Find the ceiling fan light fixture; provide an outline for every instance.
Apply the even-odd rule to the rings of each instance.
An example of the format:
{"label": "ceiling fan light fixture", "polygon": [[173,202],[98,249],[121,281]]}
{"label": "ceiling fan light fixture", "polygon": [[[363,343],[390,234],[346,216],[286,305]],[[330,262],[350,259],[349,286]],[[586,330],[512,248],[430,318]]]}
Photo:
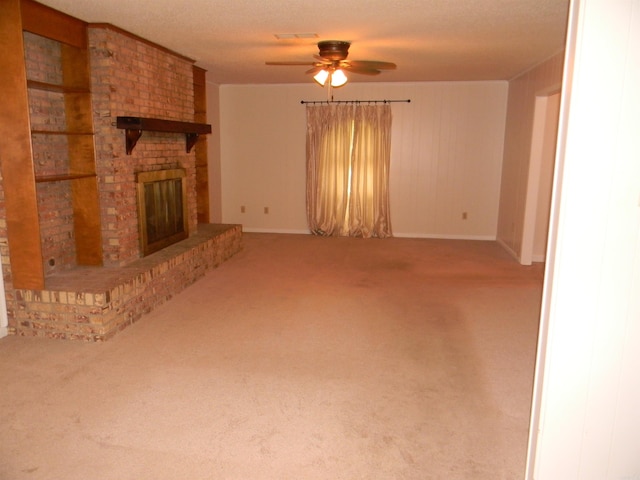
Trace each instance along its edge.
{"label": "ceiling fan light fixture", "polygon": [[335,88],[341,87],[342,86],[347,83],[348,79],[347,77],[341,69],[337,69],[331,73],[331,86]]}
{"label": "ceiling fan light fixture", "polygon": [[348,79],[347,77],[341,69],[338,69],[331,71],[327,69],[321,69],[313,78],[319,85],[324,86],[329,79],[331,87],[337,88],[342,86],[347,83]]}
{"label": "ceiling fan light fixture", "polygon": [[329,77],[329,73],[326,69],[322,69],[313,77],[314,79],[319,85],[324,86],[328,77]]}

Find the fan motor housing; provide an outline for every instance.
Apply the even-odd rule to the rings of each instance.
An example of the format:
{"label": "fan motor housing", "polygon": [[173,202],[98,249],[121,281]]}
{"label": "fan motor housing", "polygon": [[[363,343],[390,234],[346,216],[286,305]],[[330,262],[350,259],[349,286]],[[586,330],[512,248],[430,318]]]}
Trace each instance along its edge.
{"label": "fan motor housing", "polygon": [[323,58],[333,61],[338,61],[343,60],[347,58],[348,52],[350,46],[350,42],[342,41],[330,40],[318,42],[319,55]]}

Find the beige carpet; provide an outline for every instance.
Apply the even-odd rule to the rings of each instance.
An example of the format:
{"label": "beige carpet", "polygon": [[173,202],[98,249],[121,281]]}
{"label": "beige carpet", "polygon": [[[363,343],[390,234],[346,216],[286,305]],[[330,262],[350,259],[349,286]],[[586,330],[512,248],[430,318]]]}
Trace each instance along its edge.
{"label": "beige carpet", "polygon": [[244,250],[166,304],[103,345],[11,337],[0,340],[0,479],[124,480],[129,479],[324,479],[517,479],[523,476],[543,267],[521,267],[495,243],[414,239],[369,239],[323,238],[301,235],[244,234]]}

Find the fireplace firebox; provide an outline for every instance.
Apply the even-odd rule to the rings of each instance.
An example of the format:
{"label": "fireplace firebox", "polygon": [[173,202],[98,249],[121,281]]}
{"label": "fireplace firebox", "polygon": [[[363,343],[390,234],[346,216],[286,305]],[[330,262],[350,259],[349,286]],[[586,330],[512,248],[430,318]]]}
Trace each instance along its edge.
{"label": "fireplace firebox", "polygon": [[136,174],[138,205],[138,214],[141,252],[144,256],[148,255],[179,241],[186,239],[189,235],[187,202],[186,173],[185,169],[168,169],[159,171],[140,172]]}

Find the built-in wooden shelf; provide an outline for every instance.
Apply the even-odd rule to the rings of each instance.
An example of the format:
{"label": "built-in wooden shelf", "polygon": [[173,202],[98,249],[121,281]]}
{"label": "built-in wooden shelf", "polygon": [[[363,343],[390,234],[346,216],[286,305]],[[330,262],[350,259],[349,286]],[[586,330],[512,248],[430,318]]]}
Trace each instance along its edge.
{"label": "built-in wooden shelf", "polygon": [[124,116],[117,116],[116,128],[125,129],[126,149],[127,155],[130,155],[138,140],[141,136],[143,131],[149,131],[173,133],[184,133],[186,138],[186,152],[189,153],[201,134],[210,134],[212,130],[209,124],[168,120],[153,118],[148,118]]}
{"label": "built-in wooden shelf", "polygon": [[85,174],[70,174],[54,175],[40,176],[35,179],[36,183],[41,183],[56,182],[68,180],[75,180],[79,179],[86,178],[96,177],[96,174],[92,173],[87,173]]}
{"label": "built-in wooden shelf", "polygon": [[[10,259],[3,267],[13,289],[43,290],[49,259],[65,258],[64,266],[102,265],[101,214],[95,164],[95,151],[87,27],[86,23],[33,0],[0,1],[0,81],[3,96],[0,119],[1,172],[3,179],[3,208],[6,226],[5,233]],[[73,213],[50,223],[40,214],[41,203],[53,201],[63,195],[69,202]],[[72,242],[61,245],[50,245],[47,238],[62,231],[73,236]],[[74,250],[75,262],[69,258],[69,248]],[[56,205],[47,205],[52,211]]]}
{"label": "built-in wooden shelf", "polygon": [[34,89],[54,92],[65,93],[90,93],[89,88],[70,86],[67,85],[53,84],[39,81],[31,80],[27,80],[27,86]]}
{"label": "built-in wooden shelf", "polygon": [[93,132],[76,132],[64,130],[31,130],[31,133],[35,135],[61,135],[65,136],[76,135],[80,136],[85,135],[89,135],[89,136],[93,135]]}

